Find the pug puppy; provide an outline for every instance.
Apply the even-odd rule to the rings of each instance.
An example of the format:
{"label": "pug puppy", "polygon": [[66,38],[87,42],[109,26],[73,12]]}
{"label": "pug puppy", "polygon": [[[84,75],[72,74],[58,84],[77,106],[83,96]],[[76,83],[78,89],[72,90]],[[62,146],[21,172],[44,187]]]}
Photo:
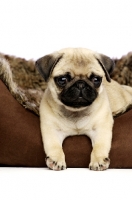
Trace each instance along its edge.
{"label": "pug puppy", "polygon": [[62,144],[65,138],[69,136],[80,135],[87,135],[91,140],[93,149],[91,155],[91,160],[89,166],[90,170],[104,170],[108,168],[110,163],[109,154],[111,146],[113,122],[113,116],[125,112],[128,107],[132,104],[132,89],[128,86],[122,86],[110,78],[110,74],[114,68],[114,64],[113,60],[106,56],[87,49],[79,48],[67,48],[69,49],[64,49],[49,55],[44,56],[36,61],[36,66],[46,82],[47,82],[47,88],[44,93],[40,106],[40,120],[43,143],[45,152],[47,156],[46,159],[46,163],[49,168],[55,170],[62,170],[66,169],[65,155],[62,148]]}

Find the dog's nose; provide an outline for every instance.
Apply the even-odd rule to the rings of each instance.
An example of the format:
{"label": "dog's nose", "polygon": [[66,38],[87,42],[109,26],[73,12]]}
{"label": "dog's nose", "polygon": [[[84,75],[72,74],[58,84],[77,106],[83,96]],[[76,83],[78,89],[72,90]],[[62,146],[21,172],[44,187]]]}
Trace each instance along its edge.
{"label": "dog's nose", "polygon": [[82,90],[85,86],[85,82],[80,80],[81,81],[77,81],[76,84],[78,89]]}

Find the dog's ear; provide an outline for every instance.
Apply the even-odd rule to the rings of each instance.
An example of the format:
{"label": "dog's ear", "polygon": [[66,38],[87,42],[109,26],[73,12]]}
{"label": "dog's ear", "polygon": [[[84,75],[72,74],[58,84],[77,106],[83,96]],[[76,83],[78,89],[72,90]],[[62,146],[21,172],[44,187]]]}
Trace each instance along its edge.
{"label": "dog's ear", "polygon": [[61,58],[62,58],[63,54],[55,53],[54,54],[50,54],[43,57],[37,60],[35,64],[38,70],[44,79],[45,81],[49,81],[48,80],[54,68]]}
{"label": "dog's ear", "polygon": [[96,56],[96,58],[98,62],[101,66],[105,73],[106,79],[108,82],[111,82],[110,74],[111,74],[114,68],[115,64],[113,60],[107,56],[106,56],[102,54],[98,54],[100,55]]}

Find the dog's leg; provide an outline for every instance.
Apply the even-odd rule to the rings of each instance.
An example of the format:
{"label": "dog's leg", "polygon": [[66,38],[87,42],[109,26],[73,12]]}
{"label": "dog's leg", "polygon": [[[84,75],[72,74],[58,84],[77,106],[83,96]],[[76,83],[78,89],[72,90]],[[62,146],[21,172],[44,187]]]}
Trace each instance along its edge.
{"label": "dog's leg", "polygon": [[110,129],[110,127],[107,129],[97,129],[97,131],[93,132],[94,133],[90,135],[92,135],[91,138],[93,149],[91,155],[91,160],[89,166],[90,170],[100,171],[104,170],[108,168],[110,163],[109,155],[110,147],[111,149],[112,132],[112,126]]}
{"label": "dog's leg", "polygon": [[62,170],[66,169],[65,156],[62,147],[63,139],[64,141],[63,134],[58,131],[54,129],[52,131],[52,127],[47,127],[47,129],[45,125],[45,130],[41,129],[45,153],[46,153],[46,163],[49,168],[55,170]]}

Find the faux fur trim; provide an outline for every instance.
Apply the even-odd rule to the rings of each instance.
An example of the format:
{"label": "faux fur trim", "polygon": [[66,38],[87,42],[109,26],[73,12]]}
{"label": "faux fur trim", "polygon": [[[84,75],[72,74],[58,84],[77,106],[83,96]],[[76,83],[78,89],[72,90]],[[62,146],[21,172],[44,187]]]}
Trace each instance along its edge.
{"label": "faux fur trim", "polygon": [[[36,114],[39,115],[39,107],[43,92],[45,91],[46,85],[46,84],[41,76],[37,70],[36,70],[34,61],[32,60],[25,60],[25,59],[7,55],[3,54],[0,54],[0,78],[5,84],[13,96],[21,105],[30,110]],[[114,59],[115,63],[115,68],[111,76],[112,78],[121,84],[132,86],[132,52],[131,52],[124,56],[120,59]]]}
{"label": "faux fur trim", "polygon": [[116,81],[121,84],[131,86],[132,88],[132,52],[129,52],[127,55],[123,56],[119,59],[114,59],[115,63],[115,68],[111,76],[111,78],[115,80]]}
{"label": "faux fur trim", "polygon": [[39,107],[43,92],[43,91],[32,89],[24,89],[17,85],[18,84],[14,82],[13,78],[12,73],[9,62],[1,56],[0,57],[0,78],[5,84],[15,99],[23,106],[28,109],[32,111],[36,114],[39,115]]}

